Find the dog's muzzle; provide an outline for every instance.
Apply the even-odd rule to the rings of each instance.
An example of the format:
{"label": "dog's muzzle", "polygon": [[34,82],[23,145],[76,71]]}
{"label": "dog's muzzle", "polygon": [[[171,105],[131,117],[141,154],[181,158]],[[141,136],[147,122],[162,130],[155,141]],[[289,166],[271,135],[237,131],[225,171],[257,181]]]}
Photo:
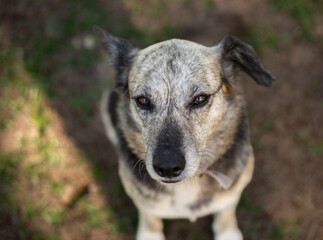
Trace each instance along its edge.
{"label": "dog's muzzle", "polygon": [[158,146],[155,151],[153,155],[153,167],[156,173],[160,176],[164,178],[170,179],[178,177],[183,171],[185,167],[185,158],[183,154],[178,150],[172,149],[170,144],[169,143],[165,143],[163,144]]}

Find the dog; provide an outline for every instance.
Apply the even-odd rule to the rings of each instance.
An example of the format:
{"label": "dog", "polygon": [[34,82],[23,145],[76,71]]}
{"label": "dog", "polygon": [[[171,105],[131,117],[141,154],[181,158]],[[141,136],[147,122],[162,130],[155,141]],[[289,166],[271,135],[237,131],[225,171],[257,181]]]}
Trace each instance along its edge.
{"label": "dog", "polygon": [[175,39],[161,42],[140,50],[132,46],[127,40],[115,36],[95,25],[92,29],[98,36],[104,48],[109,52],[116,74],[115,85],[111,91],[103,94],[101,105],[101,113],[108,137],[117,149],[119,160],[119,174],[125,190],[139,210],[139,223],[136,240],[164,240],[162,219],[186,218],[192,221],[207,215],[214,215],[212,226],[215,240],[240,240],[244,237],[238,227],[235,213],[237,205],[243,190],[251,180],[254,167],[254,158],[250,137],[245,101],[237,74],[240,69],[248,74],[257,84],[268,87],[276,81],[276,77],[261,63],[254,49],[248,44],[229,34],[215,46],[207,47],[190,41]]}

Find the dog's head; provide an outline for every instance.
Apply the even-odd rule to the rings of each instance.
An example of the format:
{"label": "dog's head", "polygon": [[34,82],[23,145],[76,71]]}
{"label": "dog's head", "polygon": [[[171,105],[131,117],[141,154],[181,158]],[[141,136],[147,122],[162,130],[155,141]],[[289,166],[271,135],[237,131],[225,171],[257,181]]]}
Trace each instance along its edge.
{"label": "dog's head", "polygon": [[146,168],[153,179],[164,182],[177,182],[190,177],[201,171],[203,158],[207,141],[210,137],[222,124],[224,115],[228,111],[230,95],[234,93],[235,82],[234,75],[237,69],[241,69],[251,76],[259,85],[271,86],[276,78],[261,63],[252,47],[244,42],[234,37],[228,36],[215,46],[207,47],[188,41],[176,39],[162,42],[141,50],[134,48],[128,41],[116,37],[95,26],[94,31],[98,34],[104,46],[110,53],[116,70],[116,89],[127,96],[131,118],[141,132],[146,151],[145,158]]}

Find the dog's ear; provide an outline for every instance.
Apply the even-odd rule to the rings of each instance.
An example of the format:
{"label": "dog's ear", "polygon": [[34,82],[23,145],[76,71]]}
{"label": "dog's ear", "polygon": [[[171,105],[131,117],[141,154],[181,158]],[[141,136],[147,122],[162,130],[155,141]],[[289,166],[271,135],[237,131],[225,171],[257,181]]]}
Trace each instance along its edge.
{"label": "dog's ear", "polygon": [[116,87],[121,90],[126,90],[128,86],[128,75],[131,64],[133,59],[138,51],[138,49],[133,47],[127,40],[117,37],[109,33],[103,29],[95,25],[92,28],[99,38],[103,46],[109,53],[111,57],[113,65],[116,71]]}
{"label": "dog's ear", "polygon": [[276,80],[275,75],[266,68],[261,62],[255,51],[252,46],[246,43],[235,37],[228,35],[217,45],[215,46],[216,50],[220,52],[220,57],[225,80],[228,81],[229,86],[235,83],[230,82],[233,76],[237,71],[239,69],[247,73],[251,77],[260,85],[268,87],[273,85]]}

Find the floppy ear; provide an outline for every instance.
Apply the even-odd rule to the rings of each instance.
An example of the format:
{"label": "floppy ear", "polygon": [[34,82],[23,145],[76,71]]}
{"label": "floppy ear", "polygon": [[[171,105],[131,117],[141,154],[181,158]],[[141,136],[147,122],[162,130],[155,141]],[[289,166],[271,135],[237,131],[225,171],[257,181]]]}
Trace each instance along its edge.
{"label": "floppy ear", "polygon": [[103,46],[109,53],[111,57],[113,65],[116,71],[116,87],[123,90],[126,90],[128,86],[128,75],[131,64],[133,59],[137,53],[138,49],[133,47],[127,40],[114,36],[98,26],[94,25],[92,28],[99,38]]}
{"label": "floppy ear", "polygon": [[268,70],[261,62],[255,51],[252,46],[246,43],[235,37],[228,35],[214,48],[219,48],[223,71],[225,79],[227,80],[229,85],[231,85],[230,81],[239,68],[240,69],[245,72],[251,77],[260,85],[268,87],[273,85],[276,80],[275,75]]}

